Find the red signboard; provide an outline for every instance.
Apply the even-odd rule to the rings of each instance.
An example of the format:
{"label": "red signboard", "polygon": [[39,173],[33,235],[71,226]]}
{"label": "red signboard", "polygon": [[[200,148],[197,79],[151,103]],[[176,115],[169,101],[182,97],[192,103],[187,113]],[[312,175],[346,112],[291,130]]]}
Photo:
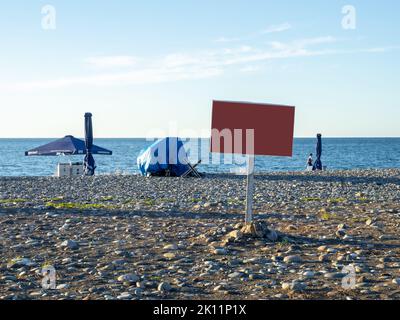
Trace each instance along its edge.
{"label": "red signboard", "polygon": [[269,104],[262,104],[235,102],[218,101],[213,101],[212,120],[211,152],[222,153],[257,155],[284,156],[292,156],[295,112],[295,107]]}

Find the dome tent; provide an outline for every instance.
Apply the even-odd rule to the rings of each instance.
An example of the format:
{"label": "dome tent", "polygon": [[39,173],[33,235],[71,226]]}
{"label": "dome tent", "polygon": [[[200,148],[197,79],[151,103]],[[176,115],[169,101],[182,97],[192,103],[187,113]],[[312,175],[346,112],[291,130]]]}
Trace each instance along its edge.
{"label": "dome tent", "polygon": [[187,157],[187,154],[184,148],[184,145],[181,139],[168,137],[168,138],[159,139],[147,148],[141,152],[137,159],[138,168],[143,176],[149,176],[153,175],[164,176],[168,174],[172,176],[179,177],[191,170]]}

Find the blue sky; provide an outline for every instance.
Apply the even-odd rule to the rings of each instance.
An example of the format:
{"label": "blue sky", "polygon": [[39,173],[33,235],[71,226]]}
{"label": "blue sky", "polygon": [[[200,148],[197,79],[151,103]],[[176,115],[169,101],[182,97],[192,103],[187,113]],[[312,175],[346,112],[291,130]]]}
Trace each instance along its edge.
{"label": "blue sky", "polygon": [[[356,136],[400,136],[399,124],[400,42],[400,1],[309,1],[226,0],[112,1],[76,0],[50,1],[2,0],[0,14],[0,137],[56,137],[68,134],[83,136],[83,114],[90,110],[93,114],[96,137],[140,137],[150,135],[170,134],[174,127],[180,135],[206,135],[210,127],[212,99],[233,100],[296,105],[296,137],[307,137],[319,132],[331,137]],[[56,30],[42,29],[42,7],[49,4],[56,8]],[[342,7],[351,4],[356,10],[356,28],[349,30],[342,27]]]}

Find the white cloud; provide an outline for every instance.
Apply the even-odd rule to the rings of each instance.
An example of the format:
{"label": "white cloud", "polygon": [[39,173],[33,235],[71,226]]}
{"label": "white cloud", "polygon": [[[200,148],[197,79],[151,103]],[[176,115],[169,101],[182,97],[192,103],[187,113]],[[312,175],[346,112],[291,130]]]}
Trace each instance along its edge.
{"label": "white cloud", "polygon": [[137,63],[138,59],[136,57],[130,56],[105,56],[101,57],[91,57],[86,59],[85,62],[90,65],[97,68],[107,68],[124,67],[128,67],[133,66]]}
{"label": "white cloud", "polygon": [[239,38],[233,38],[221,37],[217,39],[216,38],[215,42],[220,43],[227,43],[236,42],[242,40]]}
{"label": "white cloud", "polygon": [[222,70],[215,68],[204,68],[193,67],[189,68],[168,68],[166,69],[152,68],[133,71],[117,73],[103,74],[91,76],[65,78],[61,78],[47,81],[42,81],[21,83],[7,86],[5,88],[12,91],[21,91],[40,89],[52,89],[68,87],[80,85],[93,86],[117,86],[136,85],[151,84],[187,80],[191,80],[215,77],[221,74]]}
{"label": "white cloud", "polygon": [[269,43],[273,49],[278,50],[284,50],[290,48],[294,49],[295,48],[303,48],[311,46],[313,46],[321,44],[327,44],[334,43],[338,41],[337,39],[331,36],[328,36],[324,37],[318,37],[312,38],[300,39],[287,43],[280,42],[278,41],[274,41]]}
{"label": "white cloud", "polygon": [[239,46],[241,47],[230,48],[226,48],[222,50],[222,54],[228,55],[235,54],[247,53],[253,51],[253,48],[250,46]]}
{"label": "white cloud", "polygon": [[230,43],[235,42],[252,39],[260,37],[260,35],[267,34],[283,32],[292,29],[292,27],[290,23],[286,22],[278,25],[272,25],[261,31],[242,37],[221,37],[215,40],[214,42],[219,43]]}
{"label": "white cloud", "polygon": [[252,47],[243,45],[234,47],[196,52],[186,52],[174,53],[159,57],[150,57],[136,58],[128,56],[94,58],[86,59],[86,64],[89,60],[92,65],[104,68],[118,67],[123,69],[118,72],[109,70],[100,73],[42,81],[22,82],[11,84],[0,84],[0,90],[26,90],[61,88],[75,86],[117,86],[150,84],[202,79],[220,76],[230,68],[239,72],[255,72],[263,62],[278,59],[285,59],[299,57],[307,57],[340,54],[369,53],[380,53],[397,47],[389,47],[354,49],[336,49],[326,45],[338,42],[336,38],[329,36],[294,40],[290,42],[272,42],[266,45]]}
{"label": "white cloud", "polygon": [[250,65],[251,66],[246,66],[240,69],[240,72],[245,73],[253,73],[259,71],[261,69],[260,66]]}
{"label": "white cloud", "polygon": [[178,67],[196,64],[200,64],[201,62],[201,57],[196,57],[192,55],[184,53],[173,53],[175,54],[170,54],[166,56],[162,59],[162,63],[165,67],[169,67],[173,68],[174,67]]}
{"label": "white cloud", "polygon": [[261,32],[263,34],[268,34],[282,32],[289,30],[292,28],[291,24],[286,22],[287,23],[285,23],[278,25],[274,25],[270,26]]}
{"label": "white cloud", "polygon": [[319,55],[332,54],[336,51],[329,49],[321,49],[317,50],[308,48],[318,44],[331,43],[336,42],[335,38],[329,36],[327,37],[320,37],[296,40],[288,43],[278,42],[273,42],[269,43],[269,47],[265,49],[253,49],[247,52],[247,54],[236,54],[225,57],[224,64],[227,65],[231,65],[248,63],[260,61],[298,57],[314,56]]}
{"label": "white cloud", "polygon": [[319,37],[302,39],[293,42],[295,44],[299,46],[305,46],[316,45],[321,44],[334,43],[338,41],[337,39],[331,36],[327,36],[323,37]]}

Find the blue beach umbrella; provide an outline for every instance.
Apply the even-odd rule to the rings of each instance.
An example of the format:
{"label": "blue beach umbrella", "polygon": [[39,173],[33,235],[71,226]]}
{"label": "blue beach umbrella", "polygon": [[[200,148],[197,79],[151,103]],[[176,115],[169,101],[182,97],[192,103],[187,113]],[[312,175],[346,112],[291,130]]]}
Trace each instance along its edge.
{"label": "blue beach umbrella", "polygon": [[[47,144],[25,152],[25,156],[48,156],[71,155],[85,155],[87,151],[85,141],[76,138],[70,135],[60,139]],[[112,155],[112,151],[93,145],[91,151],[92,154],[107,155]]]}
{"label": "blue beach umbrella", "polygon": [[78,155],[85,155],[84,164],[84,171],[86,176],[93,176],[96,168],[93,156],[94,154],[103,155],[112,155],[112,151],[95,145],[93,143],[93,138],[92,113],[85,113],[85,141],[76,138],[71,135],[68,135],[63,138],[57,140],[31,150],[25,152],[25,156],[56,156],[65,155],[69,156]]}
{"label": "blue beach umbrella", "polygon": [[316,160],[314,164],[313,170],[321,170],[323,169],[322,164],[321,158],[322,154],[322,135],[318,133],[317,138],[316,156]]}

